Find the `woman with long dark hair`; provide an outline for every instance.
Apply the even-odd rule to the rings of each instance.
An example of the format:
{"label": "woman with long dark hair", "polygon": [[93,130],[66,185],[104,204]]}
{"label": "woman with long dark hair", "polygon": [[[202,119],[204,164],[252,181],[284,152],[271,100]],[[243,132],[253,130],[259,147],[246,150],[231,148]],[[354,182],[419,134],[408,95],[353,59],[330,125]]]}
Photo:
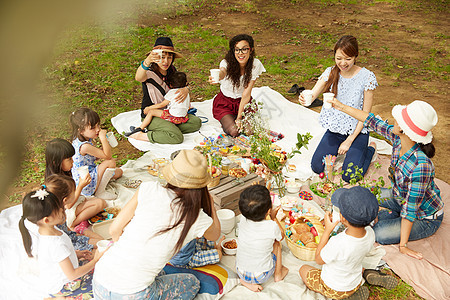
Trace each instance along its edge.
{"label": "woman with long dark hair", "polygon": [[[246,105],[251,101],[251,92],[256,80],[260,74],[266,71],[262,64],[255,56],[254,40],[250,35],[244,34],[240,34],[233,37],[229,42],[229,50],[224,58],[220,63],[220,71],[219,75],[220,91],[215,97],[213,103],[213,115],[215,119],[219,120],[225,133],[235,137],[239,135],[239,124]],[[209,84],[215,84],[219,83],[213,81],[212,77],[209,77]]]}
{"label": "woman with long dark hair", "polygon": [[167,262],[188,242],[195,238],[202,237],[214,241],[220,237],[220,225],[207,186],[211,179],[207,169],[206,159],[198,152],[194,150],[182,150],[171,163],[163,169],[163,174],[168,184],[165,188],[157,182],[150,182],[142,183],[139,189],[132,198],[124,207],[111,226],[110,231],[114,244],[104,255],[97,265],[94,274],[94,294],[96,299],[117,299],[121,297],[129,299],[193,299],[199,290],[199,281],[191,274],[178,274],[164,275],[160,273]]}
{"label": "woman with long dark hair", "polygon": [[[175,51],[174,45],[169,37],[159,37],[155,42],[153,50],[162,50],[161,56],[154,51],[148,53],[146,58],[141,63],[136,72],[135,79],[142,83],[143,97],[141,108],[141,118],[144,119],[152,105],[157,104],[163,101],[165,95],[169,90],[168,77],[177,70],[173,64],[175,58],[182,58],[181,54]],[[200,129],[201,125],[201,119],[188,113],[188,121],[177,125],[157,117],[153,118],[147,128],[146,132],[138,127],[130,126],[130,130],[133,138],[154,143],[167,144],[177,144],[182,143],[184,139],[183,134],[194,132]],[[178,89],[176,101],[183,102],[187,97],[189,93],[189,86]]]}
{"label": "woman with long dark hair", "polygon": [[435,153],[431,130],[436,124],[438,120],[436,112],[430,104],[422,101],[415,101],[407,105],[397,105],[391,110],[394,118],[394,125],[390,125],[386,122],[378,119],[373,115],[344,104],[334,98],[333,106],[338,110],[355,118],[391,142],[393,147],[389,173],[392,189],[382,189],[380,206],[387,208],[387,210],[381,210],[378,215],[378,221],[373,227],[377,242],[381,244],[399,244],[399,251],[410,256],[419,259],[423,258],[422,254],[407,247],[407,242],[425,238],[435,233],[442,223],[444,212],[444,203],[441,198],[439,189],[434,181],[435,173],[434,165],[431,160]]}
{"label": "woman with long dark hair", "polygon": [[[345,104],[367,112],[371,111],[373,100],[373,91],[378,85],[374,73],[363,67],[357,66],[356,61],[359,53],[357,39],[349,34],[340,38],[334,48],[335,66],[327,68],[319,78],[313,89],[313,100],[322,92],[332,92],[338,100]],[[333,108],[322,108],[319,118],[320,124],[327,130],[321,140],[312,158],[311,165],[312,170],[318,174],[324,171],[324,156],[330,154],[335,155],[339,154],[346,155],[342,169],[347,170],[350,163],[362,170],[362,176],[367,171],[376,149],[374,144],[368,145],[369,134],[367,128],[364,128],[363,123]],[[351,178],[351,173],[347,172],[341,176],[347,183]],[[302,106],[306,103],[302,93],[298,99]],[[354,171],[353,166],[350,170]]]}

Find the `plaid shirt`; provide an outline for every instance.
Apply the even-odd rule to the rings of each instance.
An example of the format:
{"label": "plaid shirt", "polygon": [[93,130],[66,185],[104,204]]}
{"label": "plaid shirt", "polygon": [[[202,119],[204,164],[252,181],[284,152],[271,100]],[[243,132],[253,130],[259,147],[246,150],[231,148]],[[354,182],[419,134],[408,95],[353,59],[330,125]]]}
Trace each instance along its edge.
{"label": "plaid shirt", "polygon": [[400,200],[402,208],[400,216],[412,222],[416,219],[420,220],[428,216],[431,216],[438,211],[443,208],[444,204],[441,198],[439,188],[435,185],[434,180],[435,172],[433,163],[420,148],[417,143],[400,158],[401,141],[399,137],[393,133],[393,126],[389,125],[385,122],[376,118],[372,112],[364,122],[368,127],[384,137],[392,143],[393,149],[390,167],[389,168],[394,197]]}

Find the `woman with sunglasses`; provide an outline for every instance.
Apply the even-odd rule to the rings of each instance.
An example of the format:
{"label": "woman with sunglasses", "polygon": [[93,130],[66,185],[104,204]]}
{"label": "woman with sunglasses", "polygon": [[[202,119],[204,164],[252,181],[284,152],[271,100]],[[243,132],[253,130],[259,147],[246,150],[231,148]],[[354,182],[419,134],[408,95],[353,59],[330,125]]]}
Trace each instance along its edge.
{"label": "woman with sunglasses", "polygon": [[[260,74],[266,71],[263,65],[255,56],[254,41],[252,37],[246,34],[240,34],[233,37],[229,42],[229,50],[225,57],[220,63],[220,71],[219,75],[220,91],[215,97],[213,103],[213,115],[215,119],[219,120],[225,133],[235,137],[239,135],[239,127],[245,107],[251,100],[251,92],[256,80]],[[214,81],[210,75],[209,80],[210,85],[219,83]]]}

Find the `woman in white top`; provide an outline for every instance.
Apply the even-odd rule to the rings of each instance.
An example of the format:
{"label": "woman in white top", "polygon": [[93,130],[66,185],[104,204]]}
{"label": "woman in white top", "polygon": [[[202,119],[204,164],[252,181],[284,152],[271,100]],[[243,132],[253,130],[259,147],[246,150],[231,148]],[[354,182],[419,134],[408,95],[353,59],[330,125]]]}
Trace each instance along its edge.
{"label": "woman in white top", "polygon": [[[215,97],[213,103],[213,115],[215,119],[219,120],[225,133],[235,137],[239,135],[239,127],[246,104],[250,102],[251,98],[251,92],[256,80],[260,74],[266,71],[262,64],[255,56],[254,41],[252,37],[246,34],[241,34],[232,38],[229,42],[229,50],[224,59],[220,63],[220,71],[219,75],[220,91]],[[212,77],[209,77],[209,84],[215,84],[219,83],[213,81]]]}
{"label": "woman in white top", "polygon": [[[357,40],[354,36],[347,35],[340,38],[334,48],[335,66],[327,68],[320,77],[313,89],[313,100],[322,92],[331,91],[339,101],[353,107],[367,112],[371,111],[373,100],[373,91],[378,85],[374,73],[355,64],[359,53]],[[329,154],[336,155],[346,155],[342,169],[347,170],[350,163],[354,164],[350,168],[354,174],[354,166],[363,169],[362,176],[367,171],[375,150],[375,144],[368,145],[369,134],[362,122],[333,108],[328,109],[323,107],[320,114],[319,123],[327,130],[321,140],[312,158],[311,165],[312,170],[318,174],[324,171],[324,156]],[[348,182],[351,178],[351,173],[347,172],[341,177]],[[304,98],[301,93],[298,101],[305,106]]]}
{"label": "woman in white top", "polygon": [[165,299],[191,299],[195,297],[200,287],[198,279],[191,274],[177,274],[165,275],[160,272],[173,255],[185,244],[195,238],[204,236],[207,240],[218,240],[220,233],[220,225],[207,186],[211,179],[207,171],[206,159],[198,152],[194,150],[182,150],[172,162],[163,169],[163,174],[168,183],[166,187],[162,187],[158,182],[148,182],[142,183],[139,189],[132,198],[124,207],[111,226],[110,230],[114,243],[104,255],[97,265],[94,273],[93,290],[96,299]]}

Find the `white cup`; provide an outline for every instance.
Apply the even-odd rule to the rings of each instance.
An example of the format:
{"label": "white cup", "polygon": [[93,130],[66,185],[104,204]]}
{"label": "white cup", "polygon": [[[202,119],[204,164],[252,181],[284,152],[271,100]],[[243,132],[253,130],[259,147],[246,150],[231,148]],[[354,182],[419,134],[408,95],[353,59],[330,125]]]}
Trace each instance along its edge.
{"label": "white cup", "polygon": [[235,212],[229,209],[219,209],[221,210],[217,210],[217,216],[221,225],[221,229],[222,233],[226,234],[230,233],[233,229],[235,225]]}
{"label": "white cup", "polygon": [[108,132],[106,135],[106,137],[109,143],[113,148],[117,146],[118,144],[118,142],[113,132]]}
{"label": "white cup", "polygon": [[303,98],[305,102],[304,106],[310,106],[312,104],[313,100],[313,91],[311,90],[306,90],[302,91]]}
{"label": "white cup", "polygon": [[219,83],[219,79],[220,69],[210,69],[210,73],[213,81],[215,83]]}
{"label": "white cup", "polygon": [[248,174],[250,172],[251,160],[252,159],[244,158],[241,163],[242,170],[243,168],[247,173]]}
{"label": "white cup", "polygon": [[332,210],[333,208],[332,215],[332,221],[333,223],[338,220],[340,220],[340,211],[338,207],[337,209],[337,207],[333,205]]}
{"label": "white cup", "polygon": [[163,49],[155,49],[151,51],[154,53],[155,53],[160,56],[159,60],[155,61],[155,63],[162,63],[162,55]]}
{"label": "white cup", "polygon": [[97,245],[97,249],[99,252],[103,252],[109,247],[113,244],[113,242],[108,240],[101,240],[99,241],[98,241],[96,245]]}
{"label": "white cup", "polygon": [[88,166],[82,166],[77,169],[77,170],[80,176],[80,178],[85,178],[89,173]]}
{"label": "white cup", "polygon": [[332,108],[332,104],[331,101],[332,101],[334,97],[334,93],[329,92],[327,93],[323,93],[323,108],[328,109]]}

